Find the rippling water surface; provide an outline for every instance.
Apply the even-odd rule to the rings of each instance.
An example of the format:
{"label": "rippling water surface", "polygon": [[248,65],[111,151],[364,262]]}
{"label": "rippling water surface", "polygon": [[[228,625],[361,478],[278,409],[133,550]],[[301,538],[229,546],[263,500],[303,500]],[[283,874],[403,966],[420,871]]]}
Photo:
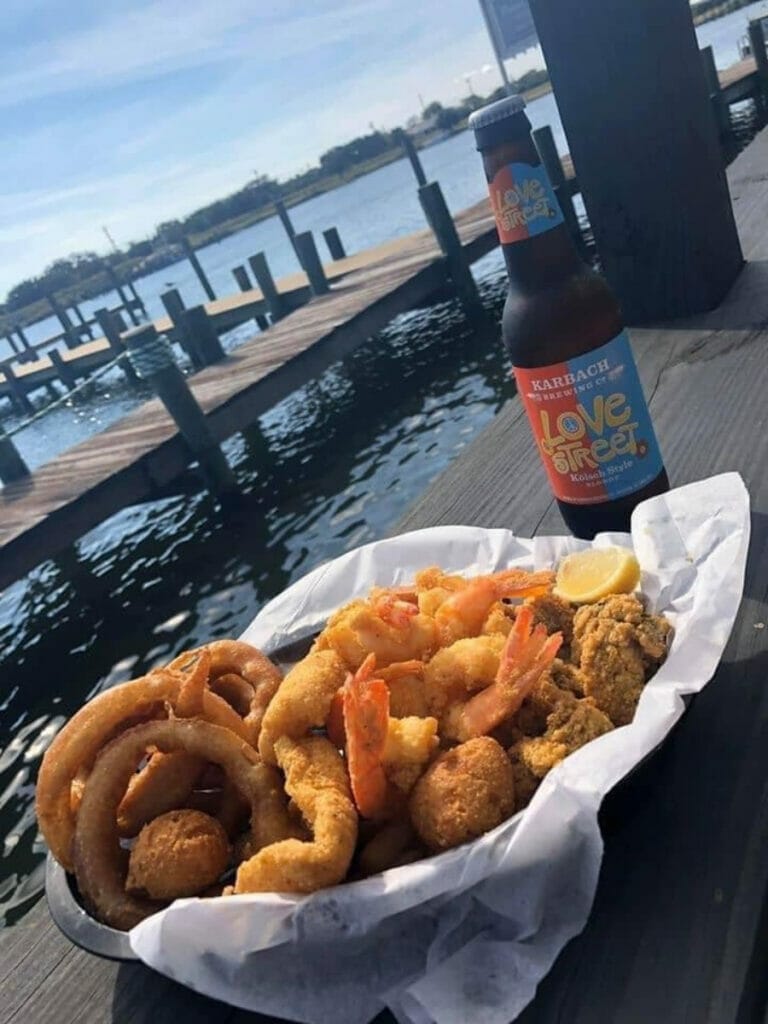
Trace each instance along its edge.
{"label": "rippling water surface", "polygon": [[[386,533],[431,481],[494,414],[510,391],[496,331],[476,333],[453,301],[402,316],[349,357],[288,398],[246,432],[230,438],[225,448],[247,495],[246,511],[236,523],[225,520],[207,494],[199,492],[126,509],[86,536],[73,548],[0,595],[0,644],[3,682],[0,714],[0,921],[13,922],[40,893],[43,882],[43,849],[33,816],[33,784],[43,751],[64,720],[97,691],[140,674],[184,648],[218,636],[238,635],[264,602],[319,562]],[[499,315],[504,287],[500,258],[494,254],[476,266],[486,305]],[[76,411],[84,423],[102,414],[103,388],[111,388],[116,401],[126,400],[120,380],[96,388]]]}
{"label": "rippling water surface", "polygon": [[[110,685],[136,676],[188,646],[241,632],[263,603],[316,564],[386,533],[418,496],[495,413],[510,392],[496,329],[479,333],[468,324],[454,301],[402,316],[350,356],[276,406],[247,431],[230,438],[225,447],[247,499],[237,521],[227,520],[208,495],[192,485],[189,493],[126,509],[83,538],[79,543],[0,594],[0,925],[16,921],[42,892],[44,855],[34,819],[33,787],[42,754],[60,726],[86,699]],[[18,446],[32,468],[107,426],[146,398],[115,371],[17,437]],[[413,206],[413,182],[401,166],[394,165],[311,202],[322,210],[370,190],[406,216],[402,223],[377,216],[375,231],[387,238],[422,225],[418,216],[401,201],[406,189]],[[425,163],[444,182],[454,210],[477,199],[478,164],[466,137],[460,136],[425,154]],[[493,254],[474,267],[487,308],[499,317],[505,285],[500,255]],[[757,127],[751,102],[731,109],[738,147],[745,145]],[[743,22],[735,17],[727,35],[714,23],[699,30],[701,43],[715,42],[719,63],[726,64],[724,46]],[[543,123],[553,123],[560,135],[552,96],[536,102]],[[366,212],[358,247],[372,244],[370,205],[359,203]],[[217,284],[225,285],[229,264],[247,255],[245,250],[222,257]],[[227,349],[252,336],[254,325],[246,325],[224,339]],[[320,225],[343,221],[328,208]],[[220,245],[222,252],[245,241],[235,236]],[[386,179],[396,183],[390,193],[381,192]],[[471,158],[471,177],[462,169]]]}

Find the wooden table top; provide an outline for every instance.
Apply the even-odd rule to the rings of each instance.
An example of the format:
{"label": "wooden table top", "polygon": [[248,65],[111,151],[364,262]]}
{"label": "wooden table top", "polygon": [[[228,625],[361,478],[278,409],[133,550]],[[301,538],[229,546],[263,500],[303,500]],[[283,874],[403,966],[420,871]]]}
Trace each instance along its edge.
{"label": "wooden table top", "polygon": [[[767,233],[755,221],[766,217],[768,184],[758,172],[768,154],[768,135],[765,131],[729,174],[746,254],[752,258],[724,303],[715,311],[661,328],[631,331],[633,347],[673,486],[732,469],[742,473],[752,498],[752,531],[744,598],[730,641],[714,679],[694,701],[663,747],[608,797],[601,813],[605,853],[594,909],[584,932],[566,947],[520,1020],[524,1024],[650,1024],[739,1024],[765,1020],[768,972],[768,742],[768,424],[765,397],[768,387],[768,272]],[[0,938],[0,1018],[1,1022],[160,1024],[167,1022],[249,1024],[271,1020],[205,999],[138,964],[115,964],[80,952],[58,933],[42,902]],[[398,530],[452,523],[514,528],[521,536],[564,532],[518,402],[513,399],[406,515]],[[393,1020],[383,1013],[376,1024]]]}

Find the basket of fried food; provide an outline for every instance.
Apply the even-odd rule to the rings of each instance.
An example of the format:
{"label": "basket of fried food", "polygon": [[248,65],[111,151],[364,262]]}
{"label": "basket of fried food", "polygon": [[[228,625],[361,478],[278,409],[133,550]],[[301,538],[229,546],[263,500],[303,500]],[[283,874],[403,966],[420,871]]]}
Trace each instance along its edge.
{"label": "basket of fried food", "polygon": [[525,807],[549,771],[576,749],[631,721],[644,686],[665,658],[672,629],[664,617],[649,614],[635,589],[640,574],[632,557],[616,548],[605,565],[535,572],[517,569],[466,577],[426,567],[406,586],[380,587],[336,610],[304,656],[284,674],[265,654],[241,640],[217,640],[182,654],[168,664],[97,695],[63,727],[45,754],[35,792],[38,822],[51,854],[75,879],[78,896],[90,916],[113,929],[126,930],[180,897],[226,897],[265,892],[304,894],[400,866],[474,840]]}

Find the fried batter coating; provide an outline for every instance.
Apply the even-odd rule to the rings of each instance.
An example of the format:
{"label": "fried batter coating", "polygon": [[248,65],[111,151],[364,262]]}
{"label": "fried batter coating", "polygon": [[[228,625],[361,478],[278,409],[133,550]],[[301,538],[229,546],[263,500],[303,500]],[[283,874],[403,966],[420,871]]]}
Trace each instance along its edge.
{"label": "fried batter coating", "polygon": [[358,821],[343,760],[331,743],[325,738],[315,736],[296,741],[282,735],[275,741],[274,749],[277,760],[285,775],[285,790],[301,811],[304,820],[313,833],[313,841],[305,842],[292,838],[268,845],[238,867],[234,892],[295,892],[308,893],[341,882],[347,873],[356,845]]}
{"label": "fried batter coating", "polygon": [[259,742],[259,751],[263,759],[270,764],[276,763],[274,744],[277,738],[283,735],[296,740],[307,735],[312,728],[322,727],[326,722],[334,696],[345,680],[347,673],[346,665],[335,651],[328,649],[314,649],[288,672],[271,701],[263,717]]}
{"label": "fried batter coating", "polygon": [[440,720],[455,702],[465,700],[469,694],[490,686],[495,680],[505,642],[505,635],[497,634],[462,639],[438,651],[428,664],[425,673],[425,690],[429,713]]}
{"label": "fried batter coating", "polygon": [[553,682],[551,670],[547,670],[541,677],[521,706],[514,720],[516,726],[526,737],[534,737],[542,735],[547,729],[548,720],[554,711],[562,706],[572,708],[578,700],[570,691],[561,689]]}
{"label": "fried batter coating", "polygon": [[513,774],[515,803],[514,808],[515,812],[522,810],[529,804],[540,784],[540,779],[535,776],[520,758],[517,748],[513,746],[508,752]]}
{"label": "fried batter coating", "polygon": [[584,691],[617,727],[632,721],[645,682],[665,659],[671,626],[663,617],[648,615],[635,595],[614,595],[578,610],[574,619],[573,657],[578,660],[584,682]]}
{"label": "fried batter coating", "polygon": [[511,755],[519,760],[536,778],[541,779],[557,764],[570,754],[599,736],[612,730],[613,724],[595,705],[590,698],[561,702],[549,717],[546,731],[542,736],[522,739],[512,748]]}
{"label": "fried batter coating", "polygon": [[549,634],[560,632],[563,637],[563,648],[567,651],[571,643],[573,635],[573,621],[576,610],[575,606],[550,592],[529,599],[525,602],[534,610],[534,623],[542,623]]}
{"label": "fried batter coating", "polygon": [[422,661],[412,661],[397,663],[381,669],[377,669],[377,675],[388,684],[390,699],[390,715],[395,718],[405,718],[411,716],[426,717],[429,713],[424,674],[426,666]]}
{"label": "fried batter coating", "polygon": [[494,828],[510,815],[515,804],[513,773],[510,762],[500,745],[489,736],[472,739],[440,755],[430,766],[415,786],[410,802],[411,819],[419,836],[430,849],[438,851],[457,846]]}
{"label": "fried batter coating", "polygon": [[355,600],[342,608],[331,616],[325,628],[316,640],[314,649],[318,651],[334,650],[350,671],[358,669],[369,653],[375,653],[377,666],[384,667],[399,662],[428,657],[436,647],[436,630],[434,621],[414,608],[415,614],[387,620],[385,604],[378,612],[372,603],[362,600]]}
{"label": "fried batter coating", "polygon": [[226,868],[230,857],[230,848],[226,832],[217,820],[199,811],[191,810],[173,810],[158,817],[143,827],[130,854],[126,890],[143,894],[153,899],[168,901],[198,894],[217,881]]}

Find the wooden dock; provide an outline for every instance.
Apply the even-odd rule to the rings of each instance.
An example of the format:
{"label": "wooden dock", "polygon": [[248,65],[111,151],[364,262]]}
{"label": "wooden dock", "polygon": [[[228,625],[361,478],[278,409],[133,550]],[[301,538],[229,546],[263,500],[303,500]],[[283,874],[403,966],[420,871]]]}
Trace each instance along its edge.
{"label": "wooden dock", "polygon": [[[715,676],[662,748],[609,796],[600,815],[606,850],[595,904],[586,929],[565,948],[518,1024],[662,1021],[666,1024],[755,1024],[766,1021],[765,961],[768,938],[765,919],[768,878],[765,805],[767,692],[765,687],[768,548],[768,441],[760,416],[768,375],[764,351],[768,319],[768,179],[768,129],[735,162],[727,173],[747,264],[727,300],[714,311],[672,325],[631,331],[633,346],[670,476],[677,485],[730,469],[741,472],[752,494],[753,533],[744,600],[726,654]],[[281,1024],[275,1018],[252,1014],[212,1001],[136,963],[117,963],[97,958],[74,947],[54,926],[43,899],[20,922],[0,935],[0,1020],[41,1024],[103,1024],[107,1021],[158,1024],[179,1020],[217,1024]],[[562,525],[519,402],[515,398],[435,483],[397,527],[400,531],[450,523],[512,528],[522,536],[562,532]],[[394,1017],[383,1011],[375,1024],[392,1024]],[[384,279],[396,272],[382,268]]]}
{"label": "wooden dock", "polygon": [[[258,416],[357,347],[399,313],[412,308],[446,290],[446,271],[443,257],[430,231],[421,231],[345,261],[347,269],[326,296],[317,298],[228,356],[190,379],[190,386],[218,441],[252,423]],[[185,470],[191,458],[175,424],[158,400],[146,403],[103,432],[58,456],[27,478],[0,489],[0,588],[4,587],[127,505],[149,499]],[[473,262],[497,246],[498,239],[488,203],[484,200],[455,219],[467,260]]]}

